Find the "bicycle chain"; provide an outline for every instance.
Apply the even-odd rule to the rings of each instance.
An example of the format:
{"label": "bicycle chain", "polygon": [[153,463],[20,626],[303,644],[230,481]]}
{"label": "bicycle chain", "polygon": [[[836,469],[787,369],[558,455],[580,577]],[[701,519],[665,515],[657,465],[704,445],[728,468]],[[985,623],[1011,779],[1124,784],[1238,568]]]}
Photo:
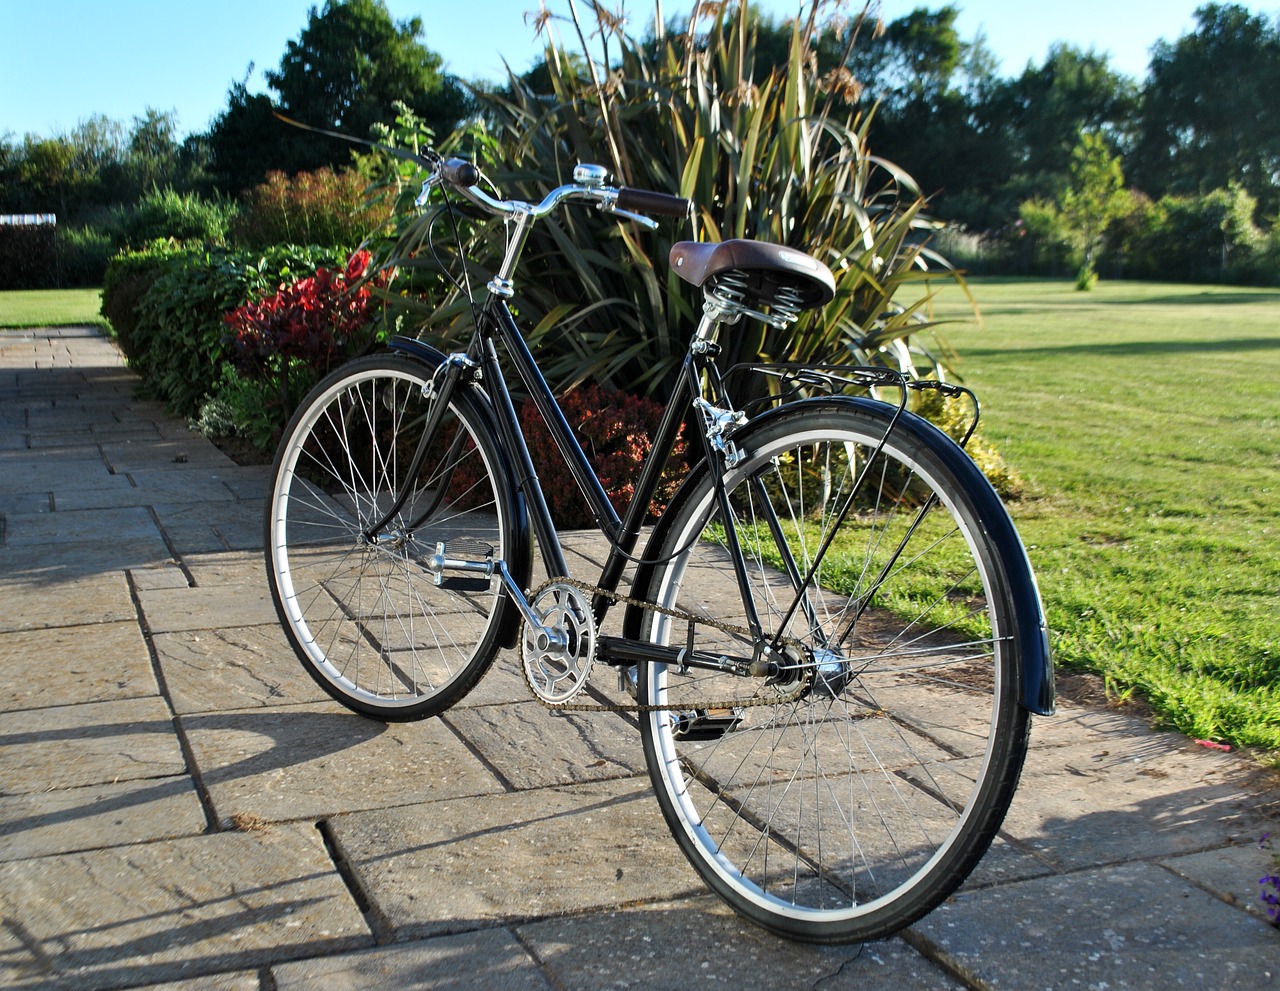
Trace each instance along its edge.
{"label": "bicycle chain", "polygon": [[[789,694],[764,698],[758,697],[675,704],[608,703],[592,704],[572,702],[555,703],[542,698],[533,685],[522,656],[520,668],[527,686],[536,699],[549,709],[560,711],[589,712],[638,712],[678,711],[744,708],[789,703],[798,699],[809,686],[813,674],[809,671],[799,678],[795,687]],[[544,590],[553,585],[567,585],[593,597],[599,595],[609,598],[613,603],[632,606],[687,622],[701,625],[750,640],[754,638],[749,629],[700,617],[693,614],[614,592],[572,578],[555,578],[542,583],[528,595],[528,602],[535,602]],[[791,637],[781,637],[778,644],[804,649],[800,640]],[[523,643],[524,620],[519,641]]]}

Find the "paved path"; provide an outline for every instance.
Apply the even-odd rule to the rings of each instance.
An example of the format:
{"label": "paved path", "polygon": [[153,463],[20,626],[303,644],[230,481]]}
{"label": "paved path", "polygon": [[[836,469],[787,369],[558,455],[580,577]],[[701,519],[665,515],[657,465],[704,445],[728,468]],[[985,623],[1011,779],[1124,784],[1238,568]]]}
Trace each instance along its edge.
{"label": "paved path", "polygon": [[1237,755],[1209,751],[1117,711],[1064,704],[1058,717],[1037,721],[1027,773],[1001,836],[968,886],[903,936],[857,948],[813,948],[784,942],[741,922],[705,892],[668,837],[646,781],[637,733],[618,716],[550,715],[530,700],[510,664],[496,666],[465,704],[430,722],[385,727],[328,703],[294,661],[278,628],[260,570],[263,468],[239,467],[153,404],[133,398],[137,382],[110,342],[88,329],[0,332],[0,987],[222,989],[367,988],[1280,988],[1280,934],[1261,915],[1257,879],[1269,866],[1255,839],[1280,825],[1276,778]]}

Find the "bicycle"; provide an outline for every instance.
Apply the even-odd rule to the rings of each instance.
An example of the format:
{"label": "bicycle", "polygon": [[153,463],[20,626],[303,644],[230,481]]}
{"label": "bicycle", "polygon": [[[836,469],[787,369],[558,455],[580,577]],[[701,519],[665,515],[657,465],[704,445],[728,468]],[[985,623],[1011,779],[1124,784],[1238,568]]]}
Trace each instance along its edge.
{"label": "bicycle", "polygon": [[[702,878],[739,913],[774,932],[809,942],[853,942],[886,936],[929,912],[964,880],[988,847],[1008,807],[1024,760],[1031,714],[1053,711],[1053,676],[1041,603],[1025,552],[1004,507],[962,448],[904,407],[910,390],[959,386],[907,380],[897,371],[760,364],[720,370],[716,336],[742,318],[785,326],[834,295],[831,270],[803,252],[755,241],[677,242],[670,255],[676,273],[704,294],[704,309],[629,507],[617,515],[531,355],[507,305],[530,226],[566,203],[589,204],[617,219],[658,227],[652,216],[685,216],[690,204],[669,194],[611,186],[605,168],[583,165],[537,204],[500,197],[472,164],[427,153],[420,207],[434,197],[507,220],[509,241],[465,348],[448,354],[416,338],[394,338],[382,353],[356,359],[323,379],[294,413],[275,459],[266,515],[266,563],[274,601],[293,648],[318,685],[351,710],[385,720],[419,719],[442,712],[470,692],[502,648],[516,648],[531,693],[551,708],[634,711],[650,776],[671,834]],[[573,578],[523,436],[499,356],[499,344],[545,420],[612,551],[594,583]],[[685,422],[696,424],[694,465],[636,554],[658,478]],[[750,409],[734,407],[728,382],[764,375]],[[850,392],[891,386],[905,397],[897,405]],[[536,536],[547,580],[531,588]],[[621,609],[621,633],[603,633],[605,617]]]}

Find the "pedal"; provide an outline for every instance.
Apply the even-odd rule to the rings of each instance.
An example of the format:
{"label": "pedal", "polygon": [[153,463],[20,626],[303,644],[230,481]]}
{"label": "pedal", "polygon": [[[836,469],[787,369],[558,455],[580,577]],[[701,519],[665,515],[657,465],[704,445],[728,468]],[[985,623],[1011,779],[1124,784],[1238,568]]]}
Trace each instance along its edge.
{"label": "pedal", "polygon": [[735,707],[731,709],[694,710],[675,714],[674,736],[677,740],[698,742],[719,740],[737,728],[743,719],[743,709]]}
{"label": "pedal", "polygon": [[483,540],[463,537],[437,544],[433,554],[418,559],[419,565],[430,574],[435,585],[443,589],[460,592],[486,592],[491,586],[491,579],[494,572],[493,554],[495,549],[493,545]]}

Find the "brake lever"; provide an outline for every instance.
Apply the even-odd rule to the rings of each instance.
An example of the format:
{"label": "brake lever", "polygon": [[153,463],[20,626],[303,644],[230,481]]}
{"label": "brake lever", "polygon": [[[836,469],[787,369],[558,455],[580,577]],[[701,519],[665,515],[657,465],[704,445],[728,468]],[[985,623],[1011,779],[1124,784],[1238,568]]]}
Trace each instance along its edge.
{"label": "brake lever", "polygon": [[618,218],[632,221],[640,224],[650,230],[656,230],[659,226],[658,222],[649,217],[618,208],[614,200],[606,200],[601,203],[599,209],[603,212],[611,214]]}
{"label": "brake lever", "polygon": [[438,171],[432,173],[423,183],[420,193],[415,198],[415,207],[420,208],[426,206],[429,201],[430,195],[433,189],[442,184],[443,179]]}

